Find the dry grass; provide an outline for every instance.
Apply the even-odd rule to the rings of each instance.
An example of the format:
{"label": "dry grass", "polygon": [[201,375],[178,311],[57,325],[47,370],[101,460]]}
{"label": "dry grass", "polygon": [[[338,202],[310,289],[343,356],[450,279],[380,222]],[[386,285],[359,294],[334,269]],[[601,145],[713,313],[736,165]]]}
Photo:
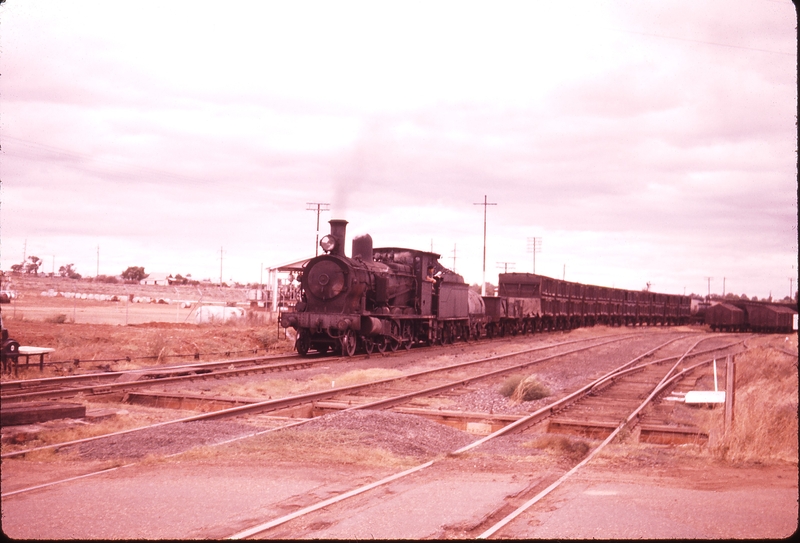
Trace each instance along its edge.
{"label": "dry grass", "polygon": [[323,464],[361,465],[394,468],[405,468],[418,464],[419,460],[412,457],[400,456],[385,449],[363,444],[364,437],[360,432],[338,429],[317,429],[310,431],[299,429],[287,429],[265,434],[256,438],[242,441],[220,447],[198,447],[186,453],[182,458],[209,459],[224,457],[226,461],[235,461],[239,459],[251,460],[255,458],[265,462],[281,462],[287,460]]}
{"label": "dry grass", "polygon": [[708,414],[709,424],[723,436],[709,450],[717,458],[735,463],[744,462],[798,462],[798,377],[797,358],[768,348],[756,348],[736,357],[736,384],[733,426],[723,434],[724,423],[722,409]]}
{"label": "dry grass", "polygon": [[321,374],[306,380],[275,379],[259,382],[228,383],[215,388],[215,393],[223,396],[242,397],[264,399],[279,398],[293,394],[299,394],[319,391],[332,388],[364,383],[377,380],[399,377],[403,375],[402,371],[382,368],[364,369],[354,370],[341,374]]}
{"label": "dry grass", "polygon": [[[187,412],[164,411],[154,408],[126,406],[123,414],[111,417],[92,423],[82,423],[69,420],[61,420],[39,423],[41,429],[34,438],[20,444],[2,444],[2,453],[6,453],[73,441],[149,425],[186,416]],[[64,452],[56,453],[52,450],[34,452],[26,455],[26,459],[42,461],[58,461],[64,459]],[[107,404],[92,407],[108,408]]]}
{"label": "dry grass", "polygon": [[[63,375],[77,371],[72,361],[79,358],[81,370],[111,369],[115,370],[138,369],[158,365],[191,362],[195,353],[201,353],[201,361],[225,358],[225,352],[230,352],[232,357],[247,356],[241,351],[248,352],[259,349],[258,354],[274,354],[292,351],[293,343],[276,334],[275,329],[261,326],[211,325],[156,323],[126,326],[98,324],[74,324],[57,322],[56,318],[50,322],[26,322],[24,326],[9,324],[13,337],[22,344],[49,347],[56,349],[45,358],[49,362],[64,362],[63,365],[46,366],[43,373],[39,373],[38,366],[20,370],[19,378],[31,378]],[[3,375],[4,380],[14,377]]]}
{"label": "dry grass", "polygon": [[502,395],[509,398],[512,402],[519,403],[545,398],[551,394],[550,390],[543,384],[538,379],[535,375],[524,377],[520,375],[515,375],[508,378],[501,386],[499,392]]}
{"label": "dry grass", "polygon": [[590,451],[590,445],[583,440],[571,438],[564,435],[554,434],[544,434],[537,437],[533,440],[524,444],[523,446],[541,450],[544,450],[562,457],[566,457],[574,461],[579,461],[585,457]]}

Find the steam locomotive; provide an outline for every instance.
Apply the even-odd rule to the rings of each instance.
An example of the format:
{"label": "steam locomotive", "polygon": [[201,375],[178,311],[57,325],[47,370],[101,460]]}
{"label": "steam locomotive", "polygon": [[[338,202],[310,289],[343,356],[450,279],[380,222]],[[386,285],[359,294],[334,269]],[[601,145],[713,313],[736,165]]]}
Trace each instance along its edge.
{"label": "steam locomotive", "polygon": [[338,349],[342,355],[351,356],[360,348],[367,352],[406,349],[418,344],[451,343],[455,341],[602,324],[617,325],[672,325],[689,323],[691,301],[688,297],[583,285],[533,274],[507,273],[499,276],[499,297],[481,296],[469,288],[461,276],[442,266],[436,253],[397,247],[374,248],[369,234],[353,238],[351,257],[345,256],[344,249],[347,220],[330,220],[331,232],[319,241],[324,254],[309,260],[300,275],[301,299],[293,310],[281,314],[280,325],[296,329],[296,349],[303,357],[311,351],[322,353]]}

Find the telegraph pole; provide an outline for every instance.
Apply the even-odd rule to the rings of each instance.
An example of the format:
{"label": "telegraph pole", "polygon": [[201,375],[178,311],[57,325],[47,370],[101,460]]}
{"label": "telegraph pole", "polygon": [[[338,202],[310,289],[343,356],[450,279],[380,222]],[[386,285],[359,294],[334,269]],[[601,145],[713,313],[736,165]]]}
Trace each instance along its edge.
{"label": "telegraph pole", "polygon": [[535,257],[536,253],[541,251],[542,237],[527,237],[527,252],[533,253],[533,273],[536,274],[535,267]]}
{"label": "telegraph pole", "polygon": [[316,211],[317,218],[316,219],[316,227],[315,250],[315,256],[318,256],[319,242],[319,219],[321,211],[329,211],[329,203],[307,203],[307,210]]}
{"label": "telegraph pole", "polygon": [[452,260],[453,258],[453,271],[455,274],[456,270],[456,244],[454,244],[453,255]]}
{"label": "telegraph pole", "polygon": [[504,269],[504,273],[508,273],[508,269],[510,265],[512,272],[515,265],[515,263],[513,262],[497,262],[498,269]]}
{"label": "telegraph pole", "polygon": [[707,279],[708,283],[708,288],[707,301],[711,300],[710,299],[710,281],[714,278],[712,277],[704,277]]}
{"label": "telegraph pole", "polygon": [[486,279],[485,281],[486,273],[486,248],[487,214],[487,207],[490,205],[498,205],[495,203],[488,203],[487,197],[485,194],[483,203],[475,203],[472,205],[480,205],[484,206],[484,235],[483,258],[483,272],[481,290],[482,297],[486,295]]}

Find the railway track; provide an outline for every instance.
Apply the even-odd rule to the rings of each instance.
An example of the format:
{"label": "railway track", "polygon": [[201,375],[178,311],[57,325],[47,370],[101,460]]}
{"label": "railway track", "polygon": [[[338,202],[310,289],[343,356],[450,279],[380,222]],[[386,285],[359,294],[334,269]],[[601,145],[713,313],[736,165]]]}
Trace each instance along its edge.
{"label": "railway track", "polygon": [[[560,485],[595,456],[623,430],[636,423],[645,407],[682,377],[714,359],[697,359],[715,352],[730,350],[731,344],[692,353],[697,344],[681,355],[674,355],[643,362],[656,352],[676,340],[672,340],[639,356],[570,394],[491,434],[451,453],[450,457],[463,455],[502,435],[525,430],[571,408],[573,417],[582,422],[585,428],[597,428],[596,413],[587,405],[602,396],[607,400],[602,410],[608,421],[614,421],[614,426],[603,442],[592,450],[581,462],[553,481],[533,481],[527,492],[537,492],[535,496],[498,520],[490,515],[491,526],[474,528],[472,537],[487,538],[493,536]],[[437,465],[435,459],[412,468],[295,511],[230,535],[229,539],[243,539],[264,536],[269,531],[350,499],[388,485],[396,484],[400,480]],[[297,537],[298,533],[288,529],[271,537],[284,537],[288,532]],[[302,533],[302,537],[325,537],[325,534],[312,533]],[[315,526],[314,520],[304,519],[303,526]],[[514,498],[518,502],[526,497],[524,492]],[[663,366],[670,361],[675,363],[668,369]],[[326,521],[320,520],[317,525],[326,525]],[[497,510],[505,509],[502,504]]]}
{"label": "railway track", "polygon": [[[470,382],[498,376],[549,360],[628,339],[631,334],[575,340],[548,345],[534,347],[508,353],[475,359],[395,377],[375,380],[364,383],[327,389],[319,391],[260,401],[150,425],[97,436],[2,454],[0,458],[12,458],[43,450],[54,450],[87,442],[146,430],[178,423],[213,420],[272,412],[282,414],[291,409],[295,413],[304,406],[310,420],[315,402],[339,398],[339,402],[343,409],[373,409],[386,408],[416,398],[455,388]],[[564,349],[554,354],[518,363],[509,363],[500,368],[492,367],[489,371],[479,370],[481,366],[494,366],[502,361],[528,354],[553,349]],[[447,378],[453,371],[473,370],[470,375],[456,379]],[[383,388],[383,394],[377,399],[376,393],[366,396],[366,391]],[[437,384],[430,386],[432,378],[436,378]],[[424,386],[417,385],[421,379]],[[573,345],[586,344],[579,347]]]}
{"label": "railway track", "polygon": [[[630,361],[616,371],[609,373],[576,391],[508,426],[503,430],[476,442],[462,450],[454,451],[453,455],[462,455],[493,438],[511,431],[519,431],[532,426],[556,413],[565,414],[569,405],[572,414],[569,416],[574,419],[584,403],[597,398],[597,394],[606,391],[618,390],[623,382],[620,372],[631,369],[645,359],[652,359],[657,349],[652,349]],[[414,473],[419,473],[435,464],[431,461],[414,468],[373,483],[362,488],[354,489],[338,497],[295,512],[291,518],[287,516],[277,518],[246,531],[231,535],[236,538],[262,535],[265,531],[333,505],[339,501],[366,493],[371,490],[404,478]],[[338,402],[340,406],[346,401],[348,405],[347,409],[369,409],[384,408],[406,402],[414,395],[405,391],[405,388],[398,390],[397,383],[389,384],[389,380],[383,383],[372,383],[374,387],[383,386],[386,394],[391,387],[392,395],[378,394],[375,389],[367,393],[368,387],[360,391],[355,388],[345,387],[337,392],[346,394],[337,400],[328,400],[329,404]],[[529,351],[558,348],[562,352],[536,357],[535,362],[529,360],[523,363],[509,364],[502,368],[495,368],[491,371],[468,376],[461,379],[443,378],[453,386],[461,386],[475,379],[488,377],[478,377],[483,374],[496,376],[526,365],[560,357],[569,356],[570,352],[578,349],[566,349],[562,343],[560,347],[555,345],[535,348]],[[223,417],[236,416],[246,413],[258,412],[262,409],[274,411],[277,404],[265,405],[260,401],[261,405],[249,406],[191,417],[168,423]],[[636,380],[642,381],[643,375],[651,373],[650,367],[660,367],[668,363],[678,366],[675,362],[688,363],[691,357],[678,354],[672,354],[650,362],[635,372],[630,370],[630,375],[637,375]],[[28,491],[104,473],[133,465],[132,463],[113,468],[53,482],[46,485],[41,485],[3,494],[4,498]],[[507,354],[502,357],[487,357],[487,361],[497,365],[498,360],[523,356],[520,352]],[[445,390],[444,384],[438,384],[416,391],[422,394],[438,393],[435,389]],[[581,351],[600,347],[605,344],[605,340],[579,347]],[[705,353],[710,353],[716,349],[696,350],[693,354],[694,361]],[[284,399],[289,402],[301,400],[319,403],[323,400],[313,400],[306,398],[293,397]],[[466,366],[481,366],[481,361],[474,360],[466,363]],[[445,372],[459,371],[453,367],[444,369]],[[291,422],[291,424],[303,424],[305,420]],[[424,378],[425,372],[420,372],[419,378]],[[251,437],[264,432],[256,432],[247,437]],[[666,348],[665,344],[657,347],[662,350]],[[65,443],[58,446],[61,447],[73,444]],[[669,344],[681,338],[673,338]],[[407,382],[413,380],[404,378]]]}
{"label": "railway track", "polygon": [[4,382],[0,388],[3,393],[0,397],[1,402],[18,402],[40,400],[70,398],[80,394],[95,395],[124,392],[159,384],[189,382],[200,379],[232,377],[256,373],[264,373],[284,371],[311,367],[330,360],[322,357],[303,358],[295,354],[264,357],[256,357],[132,370],[86,374],[82,375]]}

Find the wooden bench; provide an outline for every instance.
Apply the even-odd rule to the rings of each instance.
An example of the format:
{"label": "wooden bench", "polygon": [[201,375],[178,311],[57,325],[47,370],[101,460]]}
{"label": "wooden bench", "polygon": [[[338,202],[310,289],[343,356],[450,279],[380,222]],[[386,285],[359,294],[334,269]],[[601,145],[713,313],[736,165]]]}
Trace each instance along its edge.
{"label": "wooden bench", "polygon": [[14,371],[15,377],[18,373],[18,367],[21,365],[19,360],[21,357],[25,357],[25,366],[30,366],[30,357],[35,356],[39,356],[39,368],[41,373],[43,371],[44,363],[44,356],[54,351],[54,348],[27,346],[20,346],[19,348],[18,355],[14,363]]}

